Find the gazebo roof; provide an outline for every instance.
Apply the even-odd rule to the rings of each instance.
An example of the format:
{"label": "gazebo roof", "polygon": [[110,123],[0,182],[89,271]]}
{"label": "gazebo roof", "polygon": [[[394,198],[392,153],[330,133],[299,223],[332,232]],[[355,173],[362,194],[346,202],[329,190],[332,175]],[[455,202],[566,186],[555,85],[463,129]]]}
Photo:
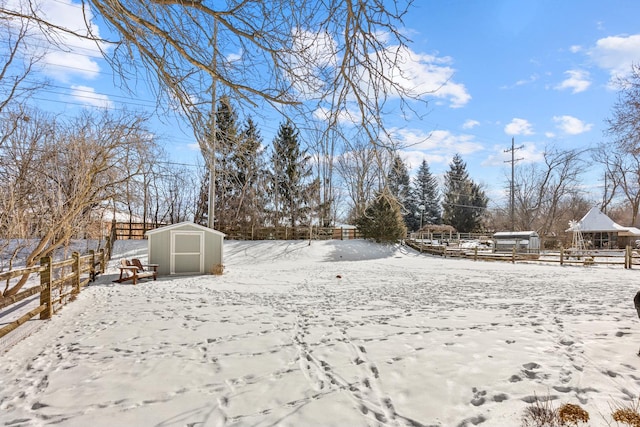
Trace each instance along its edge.
{"label": "gazebo roof", "polygon": [[[611,232],[618,233],[619,236],[640,236],[640,230],[634,227],[626,227],[618,224],[611,219],[597,208],[593,207],[578,223],[579,229],[582,232],[590,233],[599,232]],[[573,231],[570,227],[567,231],[569,232]]]}
{"label": "gazebo roof", "polygon": [[439,224],[426,224],[418,231],[421,232],[456,232],[456,230],[453,226],[449,225]]}
{"label": "gazebo roof", "polygon": [[629,227],[622,226],[616,223],[605,214],[595,207],[592,207],[589,211],[579,222],[580,231],[585,232],[613,232],[628,231]]}

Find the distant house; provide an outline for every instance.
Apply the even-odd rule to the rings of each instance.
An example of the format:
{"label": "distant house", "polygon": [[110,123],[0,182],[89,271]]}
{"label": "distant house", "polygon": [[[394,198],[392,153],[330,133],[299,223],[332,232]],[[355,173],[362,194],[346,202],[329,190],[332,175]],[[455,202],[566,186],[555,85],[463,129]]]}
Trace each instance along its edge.
{"label": "distant house", "polygon": [[[628,245],[635,246],[636,240],[640,240],[640,229],[633,227],[628,227],[617,224],[597,208],[593,207],[589,211],[577,224],[582,234],[584,240],[587,247],[602,249],[608,249],[623,248]],[[567,232],[571,232],[574,230],[568,229]]]}
{"label": "distant house", "polygon": [[145,235],[148,239],[148,260],[150,264],[158,264],[158,275],[186,274],[199,274],[212,273],[215,267],[222,264],[223,256],[223,241],[226,234],[191,222],[182,222],[147,231]]}

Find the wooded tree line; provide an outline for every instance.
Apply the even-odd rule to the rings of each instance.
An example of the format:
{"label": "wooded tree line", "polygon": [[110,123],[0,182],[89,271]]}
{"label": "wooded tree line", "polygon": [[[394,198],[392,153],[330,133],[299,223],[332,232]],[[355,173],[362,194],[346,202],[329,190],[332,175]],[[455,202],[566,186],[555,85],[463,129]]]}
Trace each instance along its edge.
{"label": "wooded tree line", "polygon": [[[82,10],[102,16],[116,37],[102,40],[86,15],[87,29],[60,28],[28,0],[12,3],[0,2],[0,127],[0,177],[4,184],[0,189],[0,251],[16,250],[15,239],[39,238],[26,263],[31,266],[73,237],[86,234],[97,217],[108,218],[116,211],[155,223],[172,223],[188,220],[205,223],[208,219],[208,187],[212,179],[215,184],[215,217],[218,228],[264,225],[332,224],[340,220],[376,230],[392,228],[398,236],[430,223],[449,223],[461,232],[517,229],[538,231],[542,236],[562,236],[569,220],[580,218],[594,202],[621,223],[637,225],[640,202],[639,119],[640,69],[634,65],[631,74],[619,81],[620,98],[608,120],[609,134],[601,147],[582,151],[547,147],[542,162],[518,165],[513,180],[513,206],[504,201],[491,206],[481,184],[470,177],[461,155],[454,155],[445,176],[434,176],[425,160],[412,177],[401,157],[401,147],[394,146],[384,123],[384,104],[390,97],[398,98],[407,113],[426,97],[391,80],[385,70],[403,74],[400,68],[407,41],[398,30],[411,2],[395,2],[391,11],[374,2],[319,2],[315,1],[227,2],[212,10],[206,2],[84,0]],[[124,79],[140,70],[157,91],[159,106],[178,107],[192,125],[203,154],[203,165],[178,165],[161,149],[145,114],[134,112],[86,112],[73,117],[59,116],[34,109],[32,99],[48,82],[30,78],[45,52],[28,46],[35,30],[41,34],[37,42],[61,43],[58,32],[118,47],[104,52],[117,75]],[[250,111],[266,104],[281,112],[283,117],[273,141],[264,141]],[[604,191],[600,202],[583,198],[581,173],[594,162],[604,166]],[[235,46],[243,55],[231,66],[220,46]],[[240,119],[235,107],[239,103],[250,114]],[[386,32],[386,38],[375,39],[373,29]],[[223,96],[215,97],[215,83],[221,86]],[[350,116],[349,125],[341,125],[344,115]],[[319,111],[327,112],[320,120],[314,113]],[[206,92],[212,99],[193,95]]]}
{"label": "wooded tree line", "polygon": [[[449,224],[461,232],[507,230],[536,230],[543,236],[563,235],[569,220],[581,217],[595,202],[582,197],[580,174],[589,160],[587,151],[565,150],[546,150],[543,162],[516,167],[513,219],[508,204],[488,209],[489,201],[481,186],[470,178],[462,157],[455,155],[442,179],[433,175],[427,162],[423,161],[412,176],[398,151],[382,150],[367,142],[364,133],[346,141],[335,135],[330,143],[313,137],[329,137],[330,132],[300,130],[290,121],[283,121],[270,144],[265,144],[259,128],[250,116],[240,120],[229,97],[223,97],[216,106],[216,227],[224,231],[240,227],[331,225],[340,222],[357,224],[366,230],[368,220],[379,219],[381,231],[395,229],[394,239],[428,224]],[[104,231],[91,226],[100,218],[109,221],[115,211],[135,220],[159,224],[190,220],[206,224],[210,176],[208,167],[173,164],[147,126],[148,117],[132,113],[86,112],[76,118],[58,117],[29,108],[17,97],[3,107],[0,176],[7,185],[2,188],[1,231],[5,238],[41,237],[41,243],[27,259],[31,264],[74,237],[88,235],[96,237]],[[616,150],[592,151],[593,160],[607,161],[606,176],[610,179],[601,207],[615,217],[625,214],[633,215],[638,194],[632,192],[630,181],[640,182],[640,166],[633,170],[631,160],[637,158],[637,150],[626,140],[615,143]],[[621,102],[614,114],[626,112],[627,103]],[[616,196],[624,195],[628,202],[616,206]],[[400,218],[401,227],[393,228],[389,219]]]}

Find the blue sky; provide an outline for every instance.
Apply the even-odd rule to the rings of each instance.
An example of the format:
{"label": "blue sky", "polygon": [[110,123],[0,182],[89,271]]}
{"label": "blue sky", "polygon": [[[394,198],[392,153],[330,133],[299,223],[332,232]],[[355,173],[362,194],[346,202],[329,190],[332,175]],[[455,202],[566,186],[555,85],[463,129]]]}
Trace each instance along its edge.
{"label": "blue sky", "polygon": [[[640,1],[485,1],[479,2],[451,0],[447,1],[420,1],[405,23],[412,32],[412,50],[449,59],[448,66],[454,70],[452,81],[463,86],[468,99],[463,103],[455,103],[455,97],[433,98],[431,111],[421,123],[407,123],[406,132],[429,133],[442,136],[448,142],[437,145],[440,149],[408,153],[407,157],[414,165],[424,155],[436,173],[445,171],[452,151],[458,151],[467,163],[472,178],[485,184],[489,194],[495,199],[507,187],[510,171],[508,150],[513,136],[516,146],[524,146],[515,155],[523,159],[519,164],[538,161],[545,147],[553,145],[559,148],[587,148],[604,141],[603,129],[617,95],[611,84],[614,75],[628,72],[632,62],[640,63]],[[599,182],[599,172],[594,169],[584,175],[586,182],[596,186]]]}
{"label": "blue sky", "polygon": [[[508,149],[514,137],[517,148],[518,165],[539,161],[546,147],[569,148],[590,148],[603,141],[604,121],[610,114],[617,95],[611,84],[614,76],[628,72],[633,62],[640,63],[640,2],[633,0],[566,0],[560,1],[472,0],[417,0],[406,18],[403,31],[410,39],[411,64],[415,84],[427,89],[439,89],[427,97],[429,104],[422,119],[387,118],[399,142],[408,145],[401,155],[413,169],[425,158],[435,174],[444,174],[454,153],[460,153],[467,164],[472,179],[483,184],[492,201],[502,198],[507,188],[510,170]],[[40,100],[57,111],[72,113],[87,105],[149,110],[155,105],[141,83],[135,98],[120,92],[106,63],[100,59],[94,46],[73,40],[74,52],[48,54],[45,71],[55,85],[49,92],[42,95]],[[155,129],[166,142],[166,147],[176,161],[195,164],[199,155],[188,127],[178,129],[175,123],[163,124],[158,122]],[[69,25],[80,26],[79,6],[68,0],[48,0],[45,4],[50,16]],[[585,176],[597,201],[600,172],[591,167]],[[260,125],[266,144],[270,141],[277,125],[271,120]]]}

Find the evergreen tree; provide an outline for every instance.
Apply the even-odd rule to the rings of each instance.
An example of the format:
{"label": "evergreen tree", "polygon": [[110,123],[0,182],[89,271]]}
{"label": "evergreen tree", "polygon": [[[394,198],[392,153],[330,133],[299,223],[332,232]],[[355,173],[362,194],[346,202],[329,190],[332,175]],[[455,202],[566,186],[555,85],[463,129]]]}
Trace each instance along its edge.
{"label": "evergreen tree", "polygon": [[363,215],[356,219],[356,225],[364,238],[372,239],[379,243],[382,242],[395,242],[406,237],[407,231],[402,214],[400,205],[393,195],[388,191],[382,191],[366,209]]}
{"label": "evergreen tree", "polygon": [[208,209],[209,191],[210,173],[209,169],[205,167],[202,171],[202,175],[199,177],[200,181],[199,184],[200,186],[197,198],[195,202],[194,215],[193,223],[199,224],[205,226],[208,224]]}
{"label": "evergreen tree", "polygon": [[216,114],[215,143],[215,218],[216,228],[223,231],[234,224],[234,216],[237,206],[233,197],[237,192],[237,183],[234,178],[238,173],[233,161],[238,145],[239,136],[237,123],[238,118],[228,97],[222,97],[218,103]]}
{"label": "evergreen tree", "polygon": [[419,216],[417,219],[414,213],[418,210],[411,196],[410,178],[407,167],[399,155],[396,154],[393,159],[390,171],[387,177],[387,184],[390,194],[396,199],[400,206],[403,219],[408,230],[416,230],[419,226]]}
{"label": "evergreen tree", "polygon": [[[263,220],[262,216],[266,203],[264,183],[266,179],[264,159],[261,150],[262,138],[256,125],[250,117],[246,120],[241,130],[238,127],[238,117],[228,97],[222,97],[218,103],[216,115],[215,162],[215,218],[216,228],[228,232],[235,228],[261,224]],[[194,222],[205,224],[208,220],[208,207],[210,172],[208,168],[201,180],[201,186],[194,216]]]}
{"label": "evergreen tree", "polygon": [[262,224],[266,202],[266,192],[264,186],[267,178],[263,154],[261,150],[262,142],[262,137],[254,121],[249,117],[245,122],[239,138],[238,146],[233,155],[232,159],[236,173],[235,180],[238,188],[236,205],[237,209],[236,219],[239,225],[245,226]]}
{"label": "evergreen tree", "polygon": [[289,225],[294,226],[309,220],[309,215],[313,201],[317,199],[318,186],[316,182],[309,182],[312,171],[307,153],[301,149],[298,139],[298,133],[291,122],[287,122],[280,125],[278,132],[273,141],[272,164],[272,186],[275,214],[274,223],[278,226],[283,218],[287,219]]}
{"label": "evergreen tree", "polygon": [[450,169],[445,176],[443,210],[443,217],[444,223],[452,226],[459,232],[472,232],[478,230],[481,225],[481,219],[488,202],[487,198],[479,185],[475,183],[469,178],[465,163],[457,153],[450,164]]}
{"label": "evergreen tree", "polygon": [[[443,221],[440,207],[440,198],[438,192],[438,183],[436,178],[431,174],[429,166],[426,160],[423,160],[417,172],[413,182],[412,195],[414,204],[417,208],[417,217],[420,217],[422,225],[429,224],[439,224]],[[425,207],[421,212],[420,206]]]}

